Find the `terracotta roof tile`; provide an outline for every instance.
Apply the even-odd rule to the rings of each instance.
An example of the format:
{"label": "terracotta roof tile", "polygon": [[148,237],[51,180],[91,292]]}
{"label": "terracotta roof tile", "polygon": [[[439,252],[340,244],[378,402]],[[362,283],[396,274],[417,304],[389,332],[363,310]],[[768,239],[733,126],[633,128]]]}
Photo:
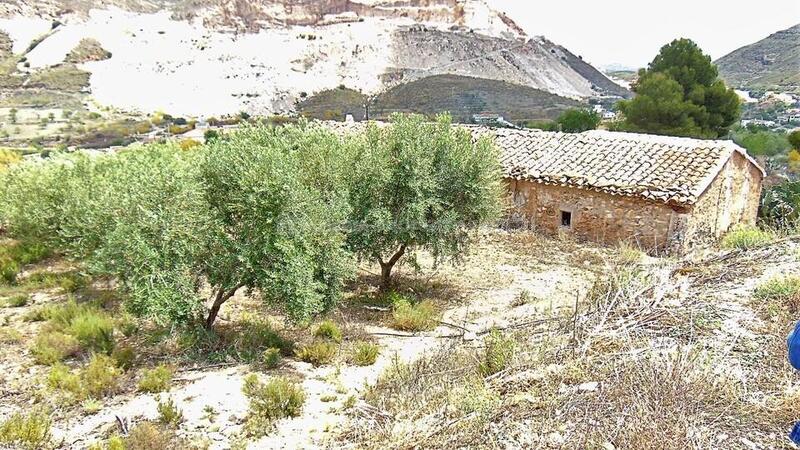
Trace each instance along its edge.
{"label": "terracotta roof tile", "polygon": [[[595,130],[581,133],[564,133],[525,129],[492,128],[479,126],[463,125],[477,138],[485,135],[492,136],[501,151],[500,161],[506,176],[513,179],[534,181],[546,184],[578,187],[617,195],[634,196],[662,202],[688,205],[695,203],[734,152],[739,152],[763,172],[756,162],[740,147],[730,141],[697,139]],[[325,122],[325,125],[341,133],[364,129],[364,123]]]}

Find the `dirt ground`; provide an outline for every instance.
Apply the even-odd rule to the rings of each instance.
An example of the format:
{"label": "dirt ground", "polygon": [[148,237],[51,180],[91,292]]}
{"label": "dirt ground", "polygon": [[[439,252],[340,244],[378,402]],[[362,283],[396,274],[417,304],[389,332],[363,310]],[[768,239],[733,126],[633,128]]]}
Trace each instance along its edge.
{"label": "dirt ground", "polygon": [[[778,274],[800,273],[799,244],[791,240],[777,247],[724,257],[725,253],[715,253],[701,262],[650,258],[633,251],[579,244],[567,238],[549,239],[528,232],[482,231],[466,258],[459,264],[433,266],[429,256],[419,255],[420,272],[404,265],[396,274],[397,289],[434,302],[443,314],[436,330],[408,334],[389,328],[389,308],[373,301],[376,267],[363,266],[358,280],[352,283],[342,304],[328,315],[344,330],[343,350],[355,339],[372,339],[382,348],[376,363],[365,367],[350,365],[342,354],[333,365],[316,366],[287,357],[278,368],[259,372],[262,380],[281,374],[300,381],[307,395],[301,416],[277,421],[273,430],[262,438],[246,442],[239,438],[249,405],[241,390],[244,377],[255,370],[251,365],[227,361],[201,363],[164,352],[159,344],[142,350],[143,358],[174,363],[178,369],[170,392],[155,395],[135,392],[133,375],[125,380],[130,386],[120,394],[104,400],[101,409],[90,414],[73,407],[54,412],[53,436],[61,448],[81,449],[119,430],[119,422],[130,424],[157,417],[157,398],[172,398],[185,415],[177,433],[210,449],[244,448],[263,449],[342,448],[341,434],[353,426],[354,412],[363,409],[366,386],[374,385],[389,366],[399,361],[410,362],[450,345],[470,346],[480,342],[490,329],[523,330],[536,321],[575,317],[576,307],[582,315],[587,294],[620,258],[631,259],[661,281],[655,284],[651,310],[630,324],[627,332],[658,324],[659,333],[647,335],[649,345],[666,347],[698,341],[716,353],[732,355],[731,372],[745,381],[754,403],[798,386],[797,377],[780,358],[775,336],[786,331],[787,323],[766,323],[751,295],[758,284]],[[53,289],[33,293],[30,304],[16,308],[0,308],[0,325],[20,332],[20,338],[0,345],[0,419],[29,407],[37,400],[47,368],[34,363],[27,349],[41,324],[25,322],[21,318],[36,306],[66,300],[66,296]],[[254,315],[281,320],[254,300],[240,294],[223,308],[219,322],[224,326]],[[783,437],[783,428],[760,427],[738,437],[734,447],[757,448],[790,444]],[[599,337],[621,332],[621,326],[609,318]],[[291,336],[310,334],[310,328],[287,327],[283,331]],[[598,342],[582,342],[583,351],[593,351]],[[530,445],[543,446],[547,442],[529,441]],[[770,362],[759,361],[768,355]]]}

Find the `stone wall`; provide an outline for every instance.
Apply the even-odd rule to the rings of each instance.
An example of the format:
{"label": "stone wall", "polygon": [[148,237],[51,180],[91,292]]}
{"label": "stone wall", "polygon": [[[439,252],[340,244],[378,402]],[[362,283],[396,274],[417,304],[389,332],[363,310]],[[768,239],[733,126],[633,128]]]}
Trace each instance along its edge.
{"label": "stone wall", "polygon": [[[572,233],[580,239],[613,245],[624,240],[649,251],[662,251],[674,245],[670,240],[674,228],[684,223],[686,214],[674,210],[670,206],[633,197],[618,196],[582,189],[547,185],[528,181],[506,180],[512,200],[511,222],[521,226],[553,235],[561,231]],[[571,225],[567,227],[562,225],[562,211],[571,213]]]}
{"label": "stone wall", "polygon": [[[686,207],[674,206],[634,197],[619,196],[583,189],[546,185],[535,182],[506,179],[507,186],[512,200],[510,219],[512,224],[554,235],[560,232],[569,232],[582,239],[611,245],[625,241],[653,253],[661,252],[682,253],[695,247],[713,244],[732,227],[738,224],[753,224],[756,219],[760,199],[762,176],[760,171],[737,151],[714,179],[695,205]],[[562,211],[571,214],[571,226],[562,226]]]}
{"label": "stone wall", "polygon": [[683,238],[683,250],[716,242],[730,229],[738,224],[751,225],[755,223],[759,206],[762,184],[762,176],[761,171],[739,153],[735,152],[693,207],[690,217],[686,225],[685,234]]}

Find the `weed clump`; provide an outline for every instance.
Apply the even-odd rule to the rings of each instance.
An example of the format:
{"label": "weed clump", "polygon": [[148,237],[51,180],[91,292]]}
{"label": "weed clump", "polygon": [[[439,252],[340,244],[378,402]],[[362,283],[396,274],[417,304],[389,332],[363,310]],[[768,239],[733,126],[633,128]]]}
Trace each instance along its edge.
{"label": "weed clump", "polygon": [[114,350],[114,323],[107,315],[98,311],[90,310],[86,310],[73,318],[66,329],[67,333],[75,337],[81,344],[87,350],[109,354]]}
{"label": "weed clump", "polygon": [[342,339],[342,334],[338,326],[334,322],[327,320],[322,322],[314,332],[314,336],[317,338],[329,340],[339,343]]}
{"label": "weed clump", "polygon": [[163,392],[169,390],[174,373],[174,369],[165,365],[160,365],[155,368],[143,371],[141,378],[138,384],[138,390],[142,392],[155,393]]}
{"label": "weed clump", "polygon": [[22,334],[16,330],[12,328],[8,327],[0,327],[0,344],[5,344],[18,343],[22,341]]}
{"label": "weed clump", "polygon": [[280,363],[281,355],[280,349],[274,348],[269,348],[263,352],[261,360],[261,364],[264,368],[268,369],[272,369],[277,367]]}
{"label": "weed clump", "polygon": [[111,356],[117,366],[122,370],[127,371],[132,368],[135,360],[135,353],[134,349],[129,346],[117,346],[112,353]]}
{"label": "weed clump", "polygon": [[333,361],[338,349],[335,343],[327,341],[318,340],[300,347],[296,352],[296,355],[301,361],[308,362],[316,366],[327,364]]}
{"label": "weed clump", "polygon": [[100,354],[93,354],[87,366],[82,369],[80,375],[84,389],[87,395],[94,398],[98,398],[115,393],[119,387],[119,377],[123,372],[116,366],[112,358],[106,355]]}
{"label": "weed clump", "polygon": [[492,375],[506,369],[509,365],[516,351],[516,343],[513,337],[506,335],[496,329],[492,329],[484,341],[485,346],[478,367],[478,372],[484,377]]}
{"label": "weed clump", "polygon": [[794,276],[787,276],[773,278],[757,287],[754,292],[754,298],[766,302],[775,302],[781,304],[774,307],[779,310],[787,308],[789,313],[794,314],[800,311],[800,277]]}
{"label": "weed clump", "polygon": [[722,247],[729,249],[748,249],[757,247],[770,243],[774,238],[773,234],[755,227],[738,227],[726,234],[722,241]]}
{"label": "weed clump", "polygon": [[113,359],[105,355],[99,354],[94,354],[87,365],[76,372],[71,370],[63,364],[57,364],[52,367],[47,375],[46,384],[48,388],[65,395],[64,399],[68,404],[88,399],[98,399],[117,392],[119,388],[119,378],[122,372],[114,363]]}
{"label": "weed clump", "polygon": [[375,343],[362,341],[356,343],[351,359],[352,363],[359,366],[368,366],[374,364],[380,352],[380,347]]}
{"label": "weed clump", "polygon": [[4,306],[9,307],[16,308],[25,306],[28,304],[30,297],[26,294],[19,294],[7,299],[3,302]]}
{"label": "weed clump", "polygon": [[438,311],[431,301],[424,301],[414,304],[405,299],[394,302],[391,323],[392,328],[402,331],[410,331],[412,332],[433,330],[437,326],[438,320]]}
{"label": "weed clump", "polygon": [[11,446],[14,448],[21,448],[33,450],[37,450],[45,447],[51,441],[51,420],[48,414],[43,411],[37,410],[28,414],[24,414],[19,412],[12,415],[6,420],[0,424],[0,444]]}
{"label": "weed clump", "polygon": [[294,383],[283,377],[275,377],[265,383],[259,380],[256,374],[250,374],[244,379],[243,392],[250,402],[248,417],[244,430],[251,436],[263,435],[274,421],[288,417],[295,417],[300,415],[306,396],[301,386]]}
{"label": "weed clump", "polygon": [[172,398],[168,398],[165,402],[159,398],[157,405],[157,409],[159,416],[159,423],[172,428],[177,428],[184,419],[183,413],[174,402]]}
{"label": "weed clump", "polygon": [[80,344],[75,337],[56,331],[42,331],[35,339],[33,344],[30,349],[31,354],[37,364],[50,365],[61,361],[68,357],[77,355],[80,351]]}

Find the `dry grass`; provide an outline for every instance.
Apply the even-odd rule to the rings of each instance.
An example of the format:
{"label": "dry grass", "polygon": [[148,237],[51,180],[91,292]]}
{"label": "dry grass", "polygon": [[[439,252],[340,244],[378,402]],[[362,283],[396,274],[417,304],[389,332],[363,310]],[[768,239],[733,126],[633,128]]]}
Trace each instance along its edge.
{"label": "dry grass", "polygon": [[[645,268],[631,263],[632,258],[622,258],[617,267],[599,280],[576,316],[546,329],[527,328],[520,331],[514,342],[495,332],[484,338],[484,346],[453,343],[409,365],[394,361],[375,386],[369,388],[365,396],[368,405],[354,408],[354,424],[342,438],[364,448],[600,448],[675,449],[719,447],[719,433],[727,434],[729,442],[738,442],[738,436],[752,438],[754,429],[775,431],[777,427],[787,427],[797,413],[797,390],[772,393],[764,404],[753,402],[750,390],[763,388],[734,376],[738,362],[710,348],[718,329],[704,329],[692,323],[700,317],[723,317],[711,301],[677,301],[666,297],[663,283],[674,283],[670,267]],[[760,442],[774,446],[774,439],[766,438]]]}

